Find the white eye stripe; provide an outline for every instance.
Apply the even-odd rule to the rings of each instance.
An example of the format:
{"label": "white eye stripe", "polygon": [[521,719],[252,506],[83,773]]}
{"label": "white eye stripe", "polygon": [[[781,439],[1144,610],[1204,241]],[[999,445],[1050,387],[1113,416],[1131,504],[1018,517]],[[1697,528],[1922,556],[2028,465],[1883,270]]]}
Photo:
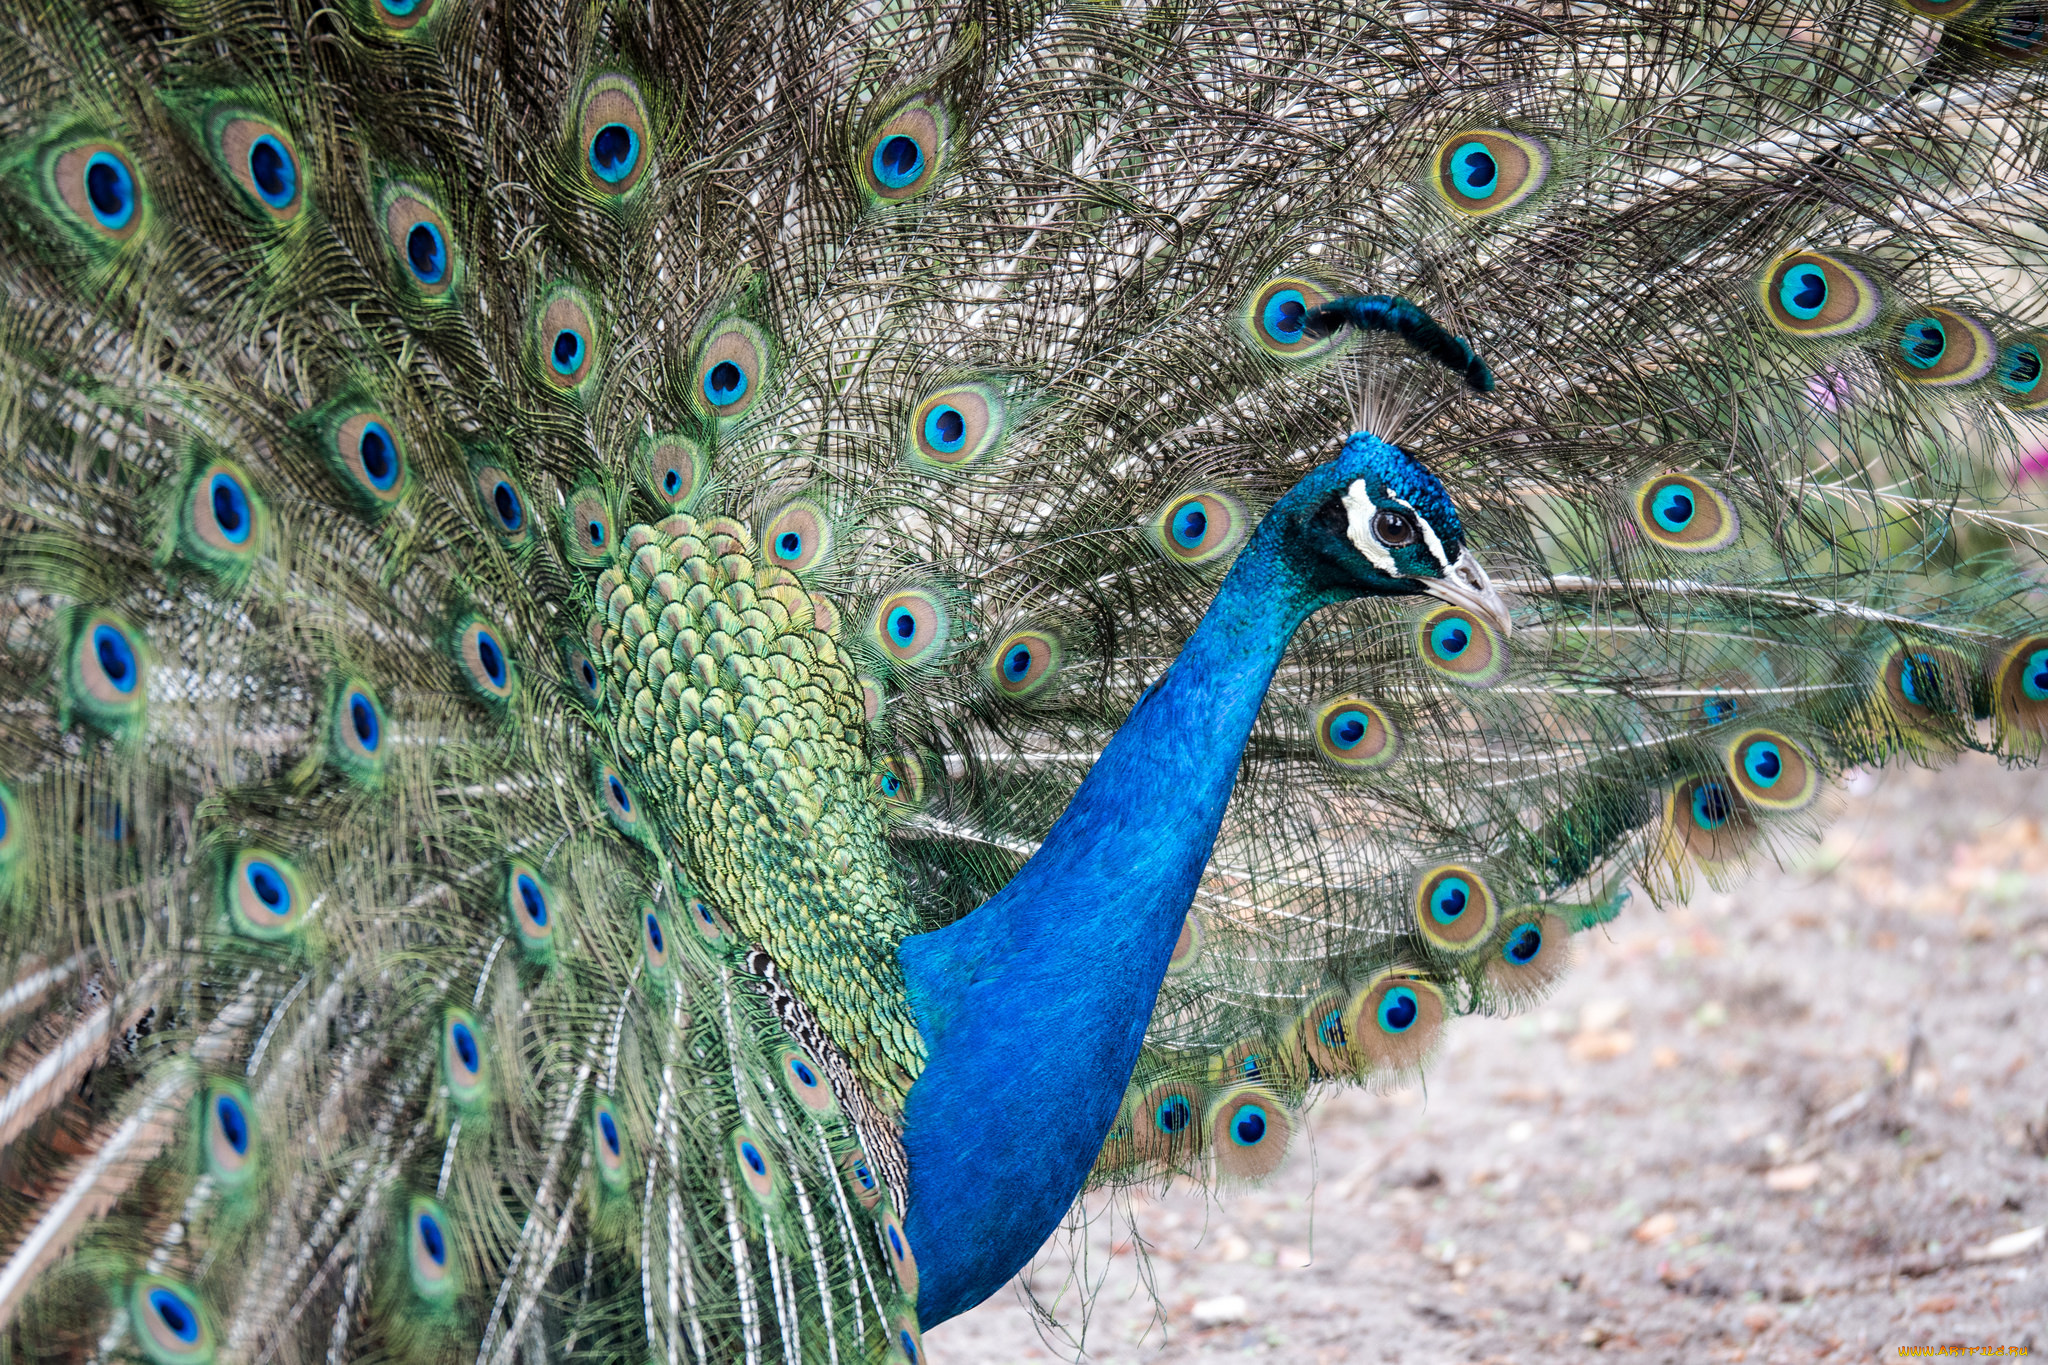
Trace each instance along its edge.
{"label": "white eye stripe", "polygon": [[1424,541],[1439,569],[1448,570],[1450,562],[1439,537],[1430,522],[1415,510],[1413,506],[1388,489],[1387,497],[1413,513],[1413,520],[1419,529]]}
{"label": "white eye stripe", "polygon": [[[1347,537],[1356,549],[1378,569],[1391,577],[1405,576],[1388,549],[1372,534],[1371,525],[1381,508],[1369,492],[1363,479],[1353,481],[1344,494],[1343,503],[1347,513]],[[1450,562],[1440,538],[1433,527],[1411,504],[1388,488],[1382,494],[1389,501],[1407,510],[1425,545],[1440,570],[1447,570]]]}
{"label": "white eye stripe", "polygon": [[1342,498],[1347,515],[1347,537],[1354,547],[1376,568],[1390,577],[1403,576],[1390,551],[1371,534],[1370,525],[1380,509],[1361,478],[1353,481]]}

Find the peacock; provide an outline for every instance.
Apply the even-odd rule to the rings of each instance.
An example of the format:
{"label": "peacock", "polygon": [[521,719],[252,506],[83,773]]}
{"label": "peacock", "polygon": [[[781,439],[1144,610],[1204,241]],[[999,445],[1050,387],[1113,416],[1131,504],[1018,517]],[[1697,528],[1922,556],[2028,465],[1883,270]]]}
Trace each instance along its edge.
{"label": "peacock", "polygon": [[923,1362],[922,1334],[999,1290],[1088,1188],[1192,1178],[1224,1190],[1275,1170],[1319,1090],[1411,1079],[1456,1016],[1527,1007],[1568,969],[1575,934],[1793,856],[1824,826],[1845,770],[1980,751],[2031,764],[2048,736],[2048,617],[2027,454],[2047,442],[2048,9],[2008,0],[1489,1],[984,0],[25,0],[0,30],[0,1354],[99,1361]]}

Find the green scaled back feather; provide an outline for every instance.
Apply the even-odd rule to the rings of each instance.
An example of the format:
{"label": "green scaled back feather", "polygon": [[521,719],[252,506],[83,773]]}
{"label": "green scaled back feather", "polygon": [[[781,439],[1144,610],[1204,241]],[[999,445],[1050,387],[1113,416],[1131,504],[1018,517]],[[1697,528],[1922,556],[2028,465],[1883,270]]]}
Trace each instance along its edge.
{"label": "green scaled back feather", "polygon": [[[2044,443],[2043,68],[2011,6],[1578,7],[1535,14],[1492,6],[832,7],[144,0],[31,8],[0,34],[0,885],[0,1322],[29,1355],[217,1359],[856,1361],[920,1354],[896,1121],[924,1060],[893,949],[979,905],[1027,859],[1124,716],[1180,648],[1263,509],[1359,426],[1407,446],[1444,478],[1516,619],[1509,637],[1428,598],[1332,608],[1302,630],[1274,681],[1098,1178],[1256,1180],[1275,1167],[1316,1088],[1410,1075],[1457,1014],[1526,1008],[1569,966],[1572,933],[1772,861],[1819,831],[1844,768],[1983,750],[2031,763],[2048,737],[2048,632],[2024,455]],[[1333,296],[1407,296],[1484,354],[1500,384],[1475,399],[1399,348],[1303,331],[1300,316]]]}

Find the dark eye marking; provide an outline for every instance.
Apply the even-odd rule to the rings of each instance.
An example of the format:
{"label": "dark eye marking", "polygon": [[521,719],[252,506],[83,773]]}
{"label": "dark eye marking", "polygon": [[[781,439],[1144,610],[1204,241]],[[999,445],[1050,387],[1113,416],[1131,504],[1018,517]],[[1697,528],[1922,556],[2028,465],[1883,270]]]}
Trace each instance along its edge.
{"label": "dark eye marking", "polygon": [[1371,523],[1372,535],[1383,545],[1391,548],[1413,544],[1420,538],[1415,519],[1406,512],[1383,508],[1376,513]]}
{"label": "dark eye marking", "polygon": [[1349,514],[1345,506],[1342,494],[1330,496],[1320,507],[1313,519],[1319,525],[1341,537],[1347,533],[1349,524]]}

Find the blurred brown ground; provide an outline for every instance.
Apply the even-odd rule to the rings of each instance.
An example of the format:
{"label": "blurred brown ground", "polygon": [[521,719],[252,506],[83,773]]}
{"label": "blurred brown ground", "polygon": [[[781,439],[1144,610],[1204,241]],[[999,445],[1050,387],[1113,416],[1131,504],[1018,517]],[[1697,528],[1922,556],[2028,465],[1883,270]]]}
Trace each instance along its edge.
{"label": "blurred brown ground", "polygon": [[[1521,1018],[1459,1021],[1422,1089],[1326,1096],[1273,1181],[1213,1202],[1186,1186],[1093,1204],[1079,1259],[1055,1242],[1028,1275],[927,1340],[936,1365],[1268,1359],[1293,1362],[1896,1361],[1899,1345],[2048,1346],[2048,1041],[2048,776],[1972,758],[1940,772],[1904,771],[1857,779],[1832,834],[1799,865],[1762,871],[1729,895],[1704,889],[1688,907],[1659,915],[1635,901],[1612,927],[1578,938],[1579,965],[1549,1002]],[[1085,1321],[1072,1278],[1077,1268],[1102,1286]],[[1027,1288],[1058,1317],[1043,1330],[1027,1306]],[[1153,1248],[1148,1265],[1132,1253],[1132,1225]]]}

